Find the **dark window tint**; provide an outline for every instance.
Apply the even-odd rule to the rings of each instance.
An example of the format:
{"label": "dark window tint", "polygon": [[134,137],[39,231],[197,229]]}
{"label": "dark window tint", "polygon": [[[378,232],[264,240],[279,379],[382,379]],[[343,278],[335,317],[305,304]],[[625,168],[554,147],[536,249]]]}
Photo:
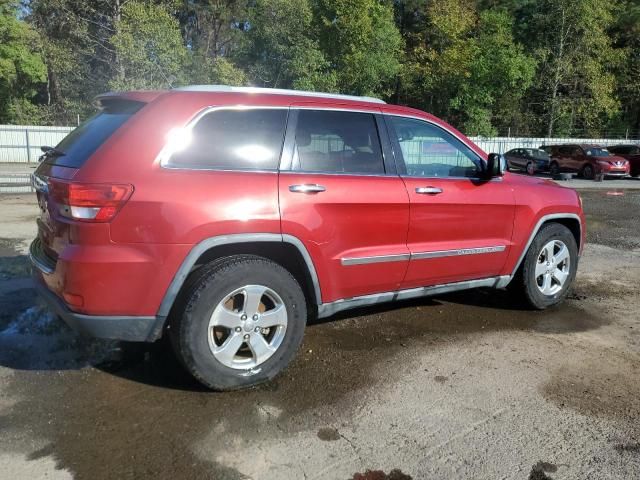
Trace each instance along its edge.
{"label": "dark window tint", "polygon": [[395,116],[389,116],[388,118],[400,147],[405,166],[406,174],[412,176],[437,177],[473,177],[478,175],[480,170],[479,157],[468,147],[455,137],[437,126],[423,121]]}
{"label": "dark window tint", "polygon": [[558,148],[558,152],[562,155],[571,155],[574,150],[573,147],[565,146]]}
{"label": "dark window tint", "polygon": [[612,153],[617,154],[628,154],[632,151],[630,146],[615,146],[613,147],[609,147],[609,151]]}
{"label": "dark window tint", "polygon": [[546,159],[548,158],[548,154],[543,150],[539,149],[526,149],[527,155],[528,155],[533,158],[540,159]]}
{"label": "dark window tint", "polygon": [[202,169],[273,170],[278,168],[284,133],[287,114],[287,109],[267,109],[227,110],[222,109],[206,114],[193,126],[191,141],[188,147],[172,155],[168,161],[168,165],[174,167]]}
{"label": "dark window tint", "polygon": [[610,155],[609,151],[605,148],[597,147],[587,148],[586,153],[587,155],[592,156],[605,157],[610,156]]}
{"label": "dark window tint", "polygon": [[56,146],[56,150],[65,155],[50,153],[44,155],[44,162],[61,166],[78,168],[82,166],[85,162],[111,135],[137,112],[144,104],[139,102],[121,101],[109,102],[101,111],[80,125],[68,135]]}
{"label": "dark window tint", "polygon": [[320,172],[354,174],[379,174],[384,173],[383,159],[375,119],[372,114],[337,111],[326,111],[300,110],[296,131],[296,147],[294,155],[293,169],[314,172]]}

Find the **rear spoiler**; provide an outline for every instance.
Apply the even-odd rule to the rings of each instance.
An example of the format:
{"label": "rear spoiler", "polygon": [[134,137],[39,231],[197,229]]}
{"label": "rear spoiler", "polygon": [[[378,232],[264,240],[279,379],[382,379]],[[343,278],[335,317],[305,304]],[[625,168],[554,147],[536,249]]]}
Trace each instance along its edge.
{"label": "rear spoiler", "polygon": [[99,108],[105,108],[114,105],[132,103],[145,104],[150,102],[166,92],[167,91],[129,91],[127,92],[109,92],[98,95],[94,99],[94,104]]}

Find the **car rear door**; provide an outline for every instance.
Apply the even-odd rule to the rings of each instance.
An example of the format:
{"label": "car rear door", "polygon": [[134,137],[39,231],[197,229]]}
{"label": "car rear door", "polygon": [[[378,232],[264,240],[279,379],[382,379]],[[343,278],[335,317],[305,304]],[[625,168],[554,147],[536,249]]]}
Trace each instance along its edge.
{"label": "car rear door", "polygon": [[279,182],[282,234],[294,236],[302,242],[311,256],[320,282],[322,302],[327,303],[338,299],[389,291],[399,288],[408,267],[409,253],[406,242],[409,219],[409,207],[406,189],[395,170],[379,109],[364,107],[355,112],[348,106],[326,109],[302,104],[292,106],[288,124]]}
{"label": "car rear door", "polygon": [[482,159],[456,136],[433,123],[418,119],[392,115],[385,116],[399,172],[405,183],[410,200],[410,220],[407,244],[411,254],[410,264],[402,288],[410,288],[485,278],[500,275],[510,250],[515,207],[514,195],[509,182],[500,178],[485,181],[479,178]]}

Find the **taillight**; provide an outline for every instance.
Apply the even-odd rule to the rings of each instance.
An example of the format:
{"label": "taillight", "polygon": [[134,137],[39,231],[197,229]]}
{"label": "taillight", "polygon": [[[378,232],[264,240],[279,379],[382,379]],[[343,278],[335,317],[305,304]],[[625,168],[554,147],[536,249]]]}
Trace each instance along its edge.
{"label": "taillight", "polygon": [[88,184],[55,180],[49,178],[49,195],[58,205],[59,213],[65,217],[88,222],[107,222],[113,219],[117,213],[130,197],[133,192],[133,186],[126,184]]}

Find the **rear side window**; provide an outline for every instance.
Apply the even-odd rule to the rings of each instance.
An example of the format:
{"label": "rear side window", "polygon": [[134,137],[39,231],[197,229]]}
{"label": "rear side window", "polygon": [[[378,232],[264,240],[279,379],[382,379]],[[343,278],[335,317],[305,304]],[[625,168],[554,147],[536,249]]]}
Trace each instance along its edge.
{"label": "rear side window", "polygon": [[128,121],[145,103],[126,101],[113,101],[106,104],[102,110],[80,125],[62,140],[56,147],[56,153],[48,153],[43,156],[43,162],[66,167],[80,168],[86,161],[114,132]]}
{"label": "rear side window", "polygon": [[288,109],[249,109],[245,110],[221,109],[206,114],[192,127],[190,143],[186,148],[171,155],[165,165],[176,168],[246,170],[274,170],[278,168],[284,135]]}
{"label": "rear side window", "polygon": [[293,169],[309,172],[355,174],[384,174],[384,163],[374,114],[340,111],[300,110],[296,130]]}

